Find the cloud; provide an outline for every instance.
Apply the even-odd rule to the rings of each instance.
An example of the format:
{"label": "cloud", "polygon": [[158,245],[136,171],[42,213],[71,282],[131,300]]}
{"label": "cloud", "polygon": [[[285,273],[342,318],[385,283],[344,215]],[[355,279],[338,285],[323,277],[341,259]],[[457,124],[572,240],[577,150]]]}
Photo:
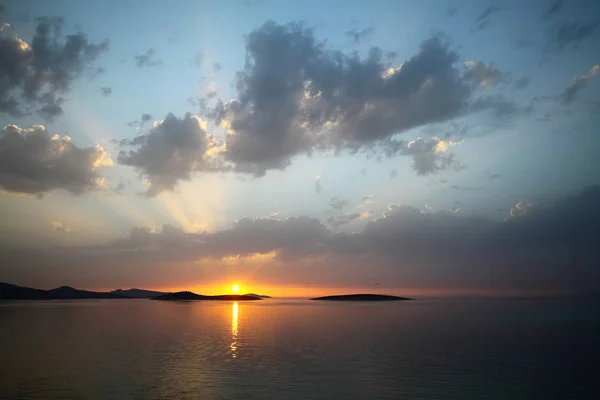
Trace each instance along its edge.
{"label": "cloud", "polygon": [[452,17],[453,16],[457,13],[458,9],[456,7],[450,6],[446,9],[446,14],[448,17]]}
{"label": "cloud", "polygon": [[329,206],[331,209],[340,211],[344,208],[345,208],[349,206],[349,201],[344,199],[340,199],[337,197],[334,197],[330,198]]}
{"label": "cloud", "polygon": [[525,201],[521,201],[514,206],[516,207],[511,208],[509,213],[510,217],[521,217],[526,215],[531,211],[534,206],[529,202]]}
{"label": "cloud", "polygon": [[451,187],[450,188],[454,190],[471,191],[478,191],[484,189],[484,187],[474,186],[462,186],[454,184],[449,186]]}
{"label": "cloud", "polygon": [[418,138],[408,143],[406,147],[403,149],[403,153],[412,157],[413,161],[412,169],[419,175],[424,175],[431,174],[449,167],[460,169],[460,166],[454,158],[453,154],[448,149],[456,143],[449,141],[445,141],[436,137],[434,137],[428,140],[423,138]]}
{"label": "cloud", "polygon": [[196,52],[192,58],[190,60],[190,65],[195,68],[200,68],[202,65],[204,59],[204,55],[200,52]]}
{"label": "cloud", "polygon": [[336,229],[353,221],[361,217],[361,213],[351,213],[353,214],[342,215],[334,217],[329,217],[327,220],[327,224],[335,229]]}
{"label": "cloud", "polygon": [[71,233],[72,230],[71,229],[69,226],[65,226],[63,223],[56,221],[52,223],[52,228],[54,232],[58,232],[67,234]]}
{"label": "cloud", "polygon": [[[600,186],[594,186],[578,195],[501,220],[471,216],[456,208],[446,211],[424,213],[409,206],[390,205],[384,213],[354,233],[339,233],[312,217],[240,219],[231,228],[215,232],[185,232],[169,225],[154,229],[135,227],[124,237],[106,245],[81,248],[73,247],[48,250],[0,250],[0,256],[5,262],[0,278],[8,281],[39,276],[36,272],[48,271],[49,265],[54,279],[72,278],[75,274],[88,279],[95,274],[118,281],[129,274],[139,281],[142,266],[150,280],[154,276],[158,284],[171,285],[170,278],[194,262],[187,279],[178,284],[185,285],[192,276],[214,277],[222,281],[227,271],[221,264],[224,259],[252,257],[270,254],[261,261],[260,270],[248,270],[264,282],[274,282],[277,278],[281,284],[346,285],[361,285],[367,279],[385,280],[390,287],[417,288],[483,289],[493,292],[507,290],[566,292],[581,293],[600,290],[600,271],[597,264],[598,239],[596,233],[600,228]],[[349,214],[329,221],[334,225],[347,220],[356,221],[360,216]],[[81,272],[81,264],[86,264],[85,273]]]}
{"label": "cloud", "polygon": [[315,191],[318,193],[321,193],[322,189],[321,179],[320,176],[316,176],[314,184]]}
{"label": "cloud", "polygon": [[559,101],[566,105],[571,104],[577,97],[581,91],[587,87],[589,80],[597,76],[600,72],[600,65],[595,65],[584,75],[578,75],[573,78],[572,82],[558,97]]}
{"label": "cloud", "polygon": [[315,38],[312,31],[298,22],[284,25],[268,22],[248,35],[246,45],[247,66],[237,74],[237,99],[226,102],[218,101],[207,115],[230,132],[226,140],[225,158],[236,170],[260,176],[270,169],[284,169],[289,165],[293,156],[319,150],[330,149],[355,151],[413,128],[431,123],[445,121],[466,112],[472,89],[465,83],[457,66],[458,54],[451,50],[440,35],[423,41],[418,53],[400,66],[390,69],[386,64],[382,50],[374,46],[366,58],[331,50]]}
{"label": "cloud", "polygon": [[367,27],[369,28],[362,29],[354,28],[349,30],[345,32],[345,36],[350,39],[356,44],[359,44],[365,40],[371,38],[374,33],[374,28],[372,27]]}
{"label": "cloud", "polygon": [[398,176],[398,172],[396,170],[392,170],[390,173],[390,179],[394,179]]}
{"label": "cloud", "polygon": [[221,63],[217,62],[213,63],[212,69],[214,73],[219,72],[221,71],[223,67]]}
{"label": "cloud", "polygon": [[481,62],[473,61],[468,61],[464,63],[467,70],[463,77],[466,79],[472,81],[483,87],[492,86],[498,83],[502,80],[502,73],[497,69],[487,64]]}
{"label": "cloud", "polygon": [[561,0],[554,0],[544,12],[542,15],[542,19],[548,19],[550,18],[561,10],[563,5],[563,1]]}
{"label": "cloud", "polygon": [[530,78],[528,77],[524,77],[517,79],[514,83],[515,87],[518,89],[523,89],[528,86],[530,82]]}
{"label": "cloud", "polygon": [[155,50],[151,48],[145,51],[144,53],[134,56],[134,61],[135,65],[139,68],[152,67],[156,67],[162,65],[162,60],[155,58]]}
{"label": "cloud", "polygon": [[6,125],[0,137],[0,187],[10,193],[33,194],[42,195],[52,190],[63,189],[75,194],[81,194],[91,191],[101,189],[103,181],[99,173],[102,167],[112,165],[111,156],[99,145],[91,147],[77,147],[68,136],[59,137],[58,135],[51,136],[42,125],[35,125],[28,129],[22,129],[14,125]]}
{"label": "cloud", "polygon": [[558,53],[568,48],[575,48],[583,41],[591,37],[596,31],[600,25],[600,19],[587,22],[565,22],[558,26],[551,28],[548,34],[544,52],[551,53]]}
{"label": "cloud", "polygon": [[142,114],[141,119],[142,123],[150,121],[152,118],[153,117],[149,114],[146,113]]}
{"label": "cloud", "polygon": [[478,17],[476,20],[477,27],[475,29],[482,30],[488,27],[491,23],[491,17],[495,14],[505,9],[504,7],[496,5],[491,5],[484,10]]}
{"label": "cloud", "polygon": [[109,87],[101,87],[100,89],[103,95],[103,96],[107,97],[111,95],[112,93],[112,89]]}
{"label": "cloud", "polygon": [[45,118],[51,118],[62,114],[63,95],[70,91],[72,82],[88,70],[101,53],[106,52],[109,46],[108,39],[96,44],[90,42],[85,34],[81,32],[64,36],[62,30],[64,23],[61,18],[37,18],[34,36],[30,43],[16,36],[0,36],[0,111],[17,117],[36,111]]}
{"label": "cloud", "polygon": [[179,181],[190,181],[195,173],[209,170],[217,167],[213,152],[217,149],[218,145],[213,137],[206,132],[206,124],[199,118],[189,113],[180,119],[169,113],[163,121],[157,121],[147,134],[140,135],[135,138],[121,141],[120,145],[124,147],[132,147],[136,149],[127,151],[120,149],[118,156],[118,163],[135,167],[145,179],[149,186],[146,196],[154,196],[165,190],[173,190]]}

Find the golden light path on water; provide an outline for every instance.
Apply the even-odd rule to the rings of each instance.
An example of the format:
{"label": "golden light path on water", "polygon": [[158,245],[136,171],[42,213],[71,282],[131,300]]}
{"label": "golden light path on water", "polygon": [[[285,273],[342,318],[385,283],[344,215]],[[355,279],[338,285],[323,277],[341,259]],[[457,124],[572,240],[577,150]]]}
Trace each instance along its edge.
{"label": "golden light path on water", "polygon": [[232,342],[230,346],[232,358],[237,358],[237,348],[238,326],[238,302],[233,302],[232,307]]}

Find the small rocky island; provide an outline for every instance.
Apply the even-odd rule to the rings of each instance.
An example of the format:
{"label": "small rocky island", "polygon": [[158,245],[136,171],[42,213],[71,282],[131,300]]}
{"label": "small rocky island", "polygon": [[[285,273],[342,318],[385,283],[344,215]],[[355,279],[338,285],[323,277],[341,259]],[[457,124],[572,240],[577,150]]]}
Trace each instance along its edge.
{"label": "small rocky island", "polygon": [[188,291],[181,291],[183,292],[168,293],[164,294],[151,298],[151,300],[176,301],[214,300],[231,301],[241,301],[262,300],[262,298],[254,295],[219,295],[209,296],[196,294],[192,292]]}
{"label": "small rocky island", "polygon": [[348,294],[346,295],[340,295],[326,296],[313,298],[310,300],[333,301],[361,301],[359,302],[368,301],[390,301],[413,300],[409,298],[387,295],[373,294]]}

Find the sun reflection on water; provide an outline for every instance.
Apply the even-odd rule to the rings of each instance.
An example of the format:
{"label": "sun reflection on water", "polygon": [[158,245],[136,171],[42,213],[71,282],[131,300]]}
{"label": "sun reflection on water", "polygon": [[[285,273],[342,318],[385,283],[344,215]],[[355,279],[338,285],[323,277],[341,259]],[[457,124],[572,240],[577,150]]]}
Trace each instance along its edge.
{"label": "sun reflection on water", "polygon": [[230,346],[232,358],[237,358],[237,348],[238,326],[238,302],[233,302],[232,307],[232,342]]}

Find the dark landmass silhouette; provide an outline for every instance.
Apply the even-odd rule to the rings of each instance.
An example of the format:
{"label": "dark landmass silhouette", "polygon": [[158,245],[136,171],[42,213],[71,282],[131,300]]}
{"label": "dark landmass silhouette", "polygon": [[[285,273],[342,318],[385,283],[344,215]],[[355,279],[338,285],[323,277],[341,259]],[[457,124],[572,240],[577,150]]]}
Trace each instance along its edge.
{"label": "dark landmass silhouette", "polygon": [[261,300],[263,298],[249,295],[219,295],[209,296],[196,294],[192,292],[188,291],[183,291],[181,292],[171,293],[167,293],[153,298],[150,300],[177,301],[204,300],[221,300],[225,301],[227,300],[240,301]]}
{"label": "dark landmass silhouette", "polygon": [[396,296],[375,294],[349,294],[345,295],[338,295],[318,297],[310,299],[311,300],[339,301],[390,301],[411,300],[413,299],[401,297]]}
{"label": "dark landmass silhouette", "polygon": [[158,296],[166,293],[167,292],[154,291],[134,288],[125,290],[117,289],[109,293],[130,298],[150,298]]}
{"label": "dark landmass silhouette", "polygon": [[268,299],[273,297],[267,295],[263,295],[252,293],[248,293],[244,295],[246,296],[250,296],[257,297],[263,299]]}
{"label": "dark landmass silhouette", "polygon": [[76,289],[68,286],[62,286],[54,289],[48,290],[37,289],[19,286],[0,282],[0,300],[44,300],[77,299],[126,299],[130,297],[113,293],[103,292],[96,292]]}

